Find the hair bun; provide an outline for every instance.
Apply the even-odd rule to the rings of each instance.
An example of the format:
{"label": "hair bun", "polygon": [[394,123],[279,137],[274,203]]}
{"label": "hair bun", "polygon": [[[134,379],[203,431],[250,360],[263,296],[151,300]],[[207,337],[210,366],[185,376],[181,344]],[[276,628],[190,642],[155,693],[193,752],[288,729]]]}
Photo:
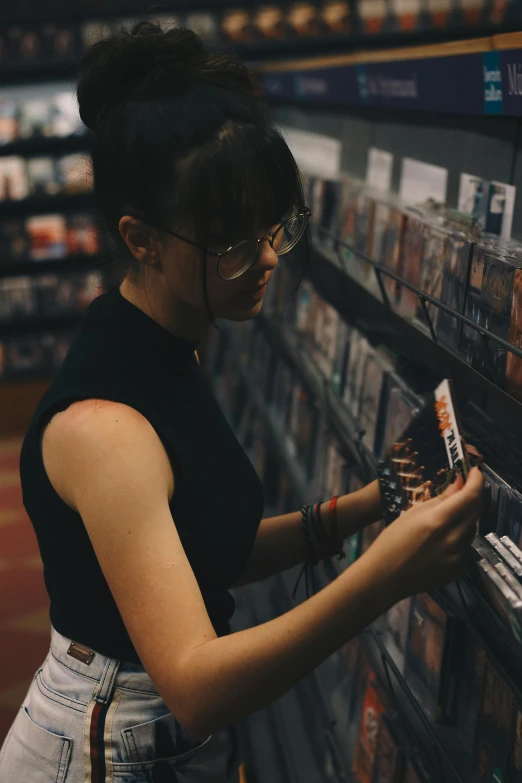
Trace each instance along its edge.
{"label": "hair bun", "polygon": [[165,94],[186,85],[191,81],[198,80],[243,88],[251,92],[256,91],[252,77],[247,69],[233,56],[208,52],[198,36],[192,31],[181,28],[162,29],[158,23],[140,21],[129,31],[124,29],[95,43],[82,58],[77,87],[77,94],[81,119],[90,130],[98,130],[103,119],[109,110],[127,99]]}

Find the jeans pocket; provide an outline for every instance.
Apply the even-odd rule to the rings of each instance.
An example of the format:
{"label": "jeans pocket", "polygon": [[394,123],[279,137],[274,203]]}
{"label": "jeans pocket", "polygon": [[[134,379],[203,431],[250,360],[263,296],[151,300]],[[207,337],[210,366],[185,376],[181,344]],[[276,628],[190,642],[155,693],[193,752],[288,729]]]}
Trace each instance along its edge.
{"label": "jeans pocket", "polygon": [[63,783],[65,779],[69,765],[72,749],[73,740],[68,737],[56,734],[41,726],[33,721],[26,706],[21,706],[2,752],[0,767],[0,779],[7,781],[22,781],[26,783],[36,783],[42,781],[53,781],[53,783]]}
{"label": "jeans pocket", "polygon": [[146,722],[122,729],[121,734],[126,751],[128,762],[134,764],[149,763],[164,759],[171,760],[184,757],[193,753],[203,746],[208,739],[202,739],[194,737],[179,724],[171,713],[167,714]]}

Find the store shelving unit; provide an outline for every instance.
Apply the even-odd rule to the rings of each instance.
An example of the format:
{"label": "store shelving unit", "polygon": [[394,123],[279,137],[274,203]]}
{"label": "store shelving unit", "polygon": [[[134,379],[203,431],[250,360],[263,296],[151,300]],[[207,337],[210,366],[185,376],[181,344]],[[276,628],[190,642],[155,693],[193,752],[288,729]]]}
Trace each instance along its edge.
{"label": "store shelving unit", "polygon": [[0,263],[0,279],[20,275],[28,275],[52,272],[70,272],[95,269],[102,269],[106,267],[107,262],[103,255],[95,254],[75,254],[69,256],[39,261],[14,261],[10,263]]}

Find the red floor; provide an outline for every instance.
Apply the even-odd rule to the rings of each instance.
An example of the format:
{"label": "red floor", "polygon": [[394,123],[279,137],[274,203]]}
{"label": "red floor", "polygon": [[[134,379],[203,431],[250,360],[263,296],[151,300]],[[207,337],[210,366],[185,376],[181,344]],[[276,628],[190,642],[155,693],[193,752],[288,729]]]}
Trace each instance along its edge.
{"label": "red floor", "polygon": [[49,604],[43,581],[43,571],[35,535],[22,503],[22,498],[19,477],[19,453],[22,439],[0,440],[0,746],[26,693],[35,671],[45,658],[50,642]]}

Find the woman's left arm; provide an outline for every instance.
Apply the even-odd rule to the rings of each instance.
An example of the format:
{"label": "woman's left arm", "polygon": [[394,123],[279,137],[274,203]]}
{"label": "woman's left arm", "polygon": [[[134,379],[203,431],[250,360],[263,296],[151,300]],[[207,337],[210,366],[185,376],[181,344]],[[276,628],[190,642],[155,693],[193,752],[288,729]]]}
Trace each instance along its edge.
{"label": "woman's left arm", "polygon": [[[301,512],[299,511],[279,516],[262,519],[251,555],[243,573],[235,586],[239,586],[258,581],[291,568],[304,562],[308,555],[302,532]],[[337,523],[340,540],[344,540],[369,524],[378,521],[382,515],[378,481],[375,481],[360,490],[340,497],[337,503]],[[321,515],[329,531],[329,500],[321,505]]]}

